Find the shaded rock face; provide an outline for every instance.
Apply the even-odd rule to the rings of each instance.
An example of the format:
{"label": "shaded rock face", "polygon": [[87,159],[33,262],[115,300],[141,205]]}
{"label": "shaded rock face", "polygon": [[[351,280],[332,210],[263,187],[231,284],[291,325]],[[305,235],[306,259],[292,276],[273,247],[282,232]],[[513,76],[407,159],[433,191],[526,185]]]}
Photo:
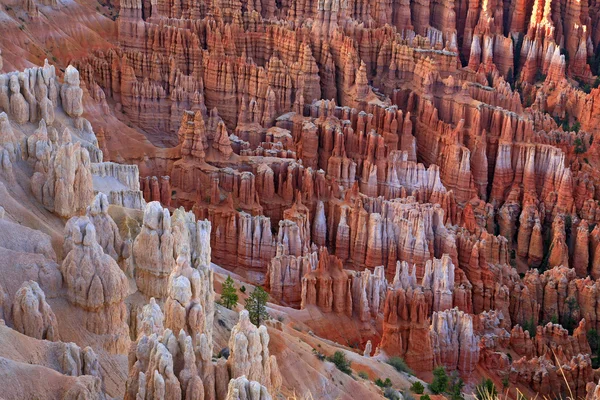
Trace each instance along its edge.
{"label": "shaded rock face", "polygon": [[108,338],[106,345],[110,351],[121,352],[127,348],[129,341],[126,310],[124,300],[128,292],[127,278],[113,258],[104,252],[96,238],[96,229],[88,217],[72,217],[65,226],[65,239],[63,251],[66,255],[61,267],[61,270],[67,291],[67,298],[72,305],[81,310],[84,317],[84,325],[87,330],[93,333]]}

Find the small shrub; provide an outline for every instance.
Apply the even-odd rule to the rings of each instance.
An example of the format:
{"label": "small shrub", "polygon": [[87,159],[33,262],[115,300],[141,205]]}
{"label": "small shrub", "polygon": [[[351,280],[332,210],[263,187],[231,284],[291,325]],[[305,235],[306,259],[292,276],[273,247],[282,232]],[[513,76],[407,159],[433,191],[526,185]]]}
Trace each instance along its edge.
{"label": "small shrub", "polygon": [[[384,391],[384,397],[391,400],[400,400],[400,397],[397,391],[394,389],[390,387],[386,387]],[[410,399],[404,399],[407,400],[412,400]]]}
{"label": "small shrub", "polygon": [[464,398],[462,394],[462,390],[464,387],[464,382],[455,372],[452,376],[451,382],[449,386],[449,390],[450,398],[452,400],[464,400]]}
{"label": "small shrub", "polygon": [[386,362],[399,372],[403,372],[405,373],[412,374],[413,373],[411,369],[410,369],[402,358],[395,356],[394,357],[390,357]]}
{"label": "small shrub", "polygon": [[377,378],[374,382],[376,385],[382,388],[384,388],[391,387],[392,385],[390,378],[386,378],[385,381],[383,381],[379,378]]}
{"label": "small shrub", "polygon": [[502,384],[504,389],[508,388],[509,386],[509,381],[508,376],[505,376],[502,380]]}
{"label": "small shrub", "polygon": [[312,351],[315,356],[321,361],[324,361],[326,358],[326,356],[322,353],[313,348]]}
{"label": "small shrub", "polygon": [[369,377],[367,373],[363,371],[359,371],[358,374],[359,377],[363,379],[369,379]]}
{"label": "small shrub", "polygon": [[522,325],[524,331],[528,331],[530,335],[531,339],[532,338],[535,336],[536,332],[536,326],[533,320],[533,318],[532,318],[528,321],[524,321]]}
{"label": "small shrub", "polygon": [[420,395],[420,400],[431,400],[429,395],[422,395],[421,397]]}
{"label": "small shrub", "polygon": [[412,385],[410,389],[413,392],[417,394],[423,394],[424,390],[424,386],[419,381],[415,381]]}
{"label": "small shrub", "polygon": [[449,379],[447,374],[443,367],[436,367],[433,372],[434,377],[432,382],[429,386],[429,389],[435,394],[440,394],[446,391],[448,387]]}
{"label": "small shrub", "polygon": [[335,364],[338,369],[343,372],[347,374],[351,374],[351,363],[346,357],[344,353],[340,351],[336,351],[332,356],[327,357],[327,360]]}
{"label": "small shrub", "polygon": [[[574,142],[575,148],[575,153],[577,154],[581,154],[585,152],[586,150],[585,146],[583,144],[583,140],[582,142],[581,138],[576,138]],[[577,122],[573,125],[572,129],[575,130],[576,124],[579,124],[579,122]],[[579,129],[580,128],[576,129],[579,130]]]}
{"label": "small shrub", "polygon": [[401,393],[404,400],[415,400],[413,396],[410,392],[406,391],[402,391],[402,393]]}
{"label": "small shrub", "polygon": [[245,293],[246,292],[246,288],[245,286],[241,286],[240,291],[241,293]]}
{"label": "small shrub", "polygon": [[541,70],[538,70],[536,73],[535,78],[535,82],[542,82],[546,80],[546,75],[541,72]]}
{"label": "small shrub", "polygon": [[497,395],[497,391],[495,385],[491,379],[483,379],[481,383],[476,386],[475,394],[478,400],[485,400],[495,398]]}

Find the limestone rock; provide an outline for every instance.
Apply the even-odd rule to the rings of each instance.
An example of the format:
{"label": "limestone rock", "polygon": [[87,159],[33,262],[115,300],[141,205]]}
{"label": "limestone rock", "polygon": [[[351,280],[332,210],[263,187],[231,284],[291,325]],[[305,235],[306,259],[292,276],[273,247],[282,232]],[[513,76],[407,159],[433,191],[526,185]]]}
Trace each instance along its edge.
{"label": "limestone rock", "polygon": [[228,361],[228,365],[232,379],[244,376],[259,383],[269,389],[278,390],[277,384],[281,382],[280,378],[274,375],[279,373],[275,356],[269,355],[269,335],[265,326],[262,325],[258,328],[250,322],[248,311],[244,310],[239,313],[239,320],[232,330],[229,342],[230,354]]}
{"label": "limestone rock", "polygon": [[24,334],[39,339],[44,339],[52,341],[59,341],[59,336],[58,327],[56,318],[50,306],[46,301],[44,293],[36,282],[32,281],[26,281],[16,293],[14,302],[12,315],[15,329]]}
{"label": "limestone rock", "polygon": [[306,274],[302,279],[302,295],[301,308],[305,308],[310,305],[317,305],[322,311],[327,312],[345,313],[351,315],[352,307],[351,281],[346,271],[343,269],[341,261],[333,255],[330,255],[326,248],[321,248],[319,251],[319,260],[317,269]]}
{"label": "limestone rock", "polygon": [[47,162],[48,170],[43,172],[36,172],[32,178],[32,190],[37,199],[48,209],[56,213],[61,217],[68,218],[76,214],[84,212],[93,199],[93,187],[89,154],[87,150],[81,147],[80,143],[71,143],[71,134],[67,131],[63,135],[63,144],[50,154]]}
{"label": "limestone rock", "polygon": [[168,278],[175,266],[175,259],[174,238],[171,223],[171,215],[167,209],[163,209],[159,202],[152,202],[147,204],[144,214],[142,230],[136,238],[133,244],[133,254],[136,267],[136,282],[140,291],[149,297],[166,298],[168,289]]}
{"label": "limestone rock", "polygon": [[435,365],[442,365],[449,369],[457,369],[462,372],[469,373],[475,369],[479,360],[479,338],[473,334],[473,324],[471,315],[465,313],[455,308],[439,312],[434,312],[432,317],[431,336]]}
{"label": "limestone rock", "polygon": [[72,66],[70,64],[65,71],[64,80],[60,93],[62,102],[62,106],[65,112],[70,116],[74,118],[80,117],[83,113],[83,107],[82,102],[83,90],[79,87],[80,85],[79,71]]}
{"label": "limestone rock", "polygon": [[244,376],[230,380],[228,387],[226,400],[269,400],[272,398],[269,393],[266,387],[255,381],[250,381]]}
{"label": "limestone rock", "polygon": [[83,323],[86,329],[95,334],[110,337],[109,350],[115,352],[123,351],[129,343],[128,330],[126,322],[127,316],[124,300],[128,293],[128,285],[126,277],[113,258],[103,252],[102,248],[97,241],[95,227],[87,217],[72,217],[65,226],[65,246],[64,251],[66,255],[61,267],[61,271],[67,288],[67,298],[72,305],[83,311],[84,319]]}

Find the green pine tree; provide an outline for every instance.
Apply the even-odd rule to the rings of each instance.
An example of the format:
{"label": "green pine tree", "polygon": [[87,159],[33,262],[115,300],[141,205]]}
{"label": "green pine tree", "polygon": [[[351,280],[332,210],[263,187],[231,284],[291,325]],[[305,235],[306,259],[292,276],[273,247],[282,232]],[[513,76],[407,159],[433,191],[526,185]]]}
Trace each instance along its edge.
{"label": "green pine tree", "polygon": [[221,296],[220,300],[222,305],[229,309],[231,309],[236,306],[239,298],[236,290],[234,286],[234,280],[229,276],[224,282],[222,286]]}
{"label": "green pine tree", "polygon": [[443,367],[438,367],[433,370],[434,379],[430,385],[429,383],[429,389],[435,394],[439,394],[443,393],[448,389],[449,379],[448,375]]}
{"label": "green pine tree", "polygon": [[266,305],[268,298],[268,293],[261,288],[257,286],[246,300],[245,308],[249,313],[250,321],[257,326],[259,326],[265,320],[269,318],[269,315],[266,310]]}

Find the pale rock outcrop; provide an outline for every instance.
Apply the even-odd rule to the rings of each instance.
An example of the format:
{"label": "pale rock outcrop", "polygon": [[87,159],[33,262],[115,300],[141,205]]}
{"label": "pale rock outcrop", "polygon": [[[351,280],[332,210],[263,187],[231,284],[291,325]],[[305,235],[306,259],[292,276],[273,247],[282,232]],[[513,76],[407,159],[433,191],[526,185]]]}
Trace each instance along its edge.
{"label": "pale rock outcrop", "polygon": [[441,259],[434,258],[433,260],[428,260],[425,267],[425,273],[423,277],[422,284],[423,288],[431,290],[433,297],[433,311],[443,311],[452,308],[453,304],[454,276],[454,270],[455,268],[449,255],[444,254]]}
{"label": "pale rock outcrop", "polygon": [[356,313],[361,321],[367,321],[373,318],[377,318],[378,314],[383,312],[385,299],[388,285],[385,276],[384,266],[375,267],[373,274],[368,268],[359,273],[354,271],[351,282],[352,288],[352,305],[354,313]]}
{"label": "pale rock outcrop", "polygon": [[43,163],[47,166],[47,170],[35,172],[32,178],[32,190],[37,199],[49,210],[54,212],[62,217],[67,218],[84,212],[93,199],[93,185],[90,167],[90,159],[88,151],[78,142],[72,144],[70,131],[66,130],[62,136],[62,144],[50,153],[45,153],[48,158]]}
{"label": "pale rock outcrop", "polygon": [[316,251],[303,256],[296,256],[288,254],[288,248],[281,244],[277,244],[277,254],[271,260],[268,266],[266,281],[271,296],[278,301],[282,301],[292,306],[299,306],[302,299],[302,279],[308,273],[316,269],[318,264],[318,256]]}
{"label": "pale rock outcrop", "polygon": [[228,387],[226,400],[270,400],[272,399],[266,387],[255,381],[250,381],[244,376],[230,380]]}
{"label": "pale rock outcrop", "polygon": [[366,357],[371,357],[372,347],[372,345],[371,340],[368,340],[365,346],[365,348],[363,352],[363,356]]}
{"label": "pale rock outcrop", "polygon": [[67,291],[67,298],[72,305],[82,310],[84,318],[82,322],[86,329],[92,333],[106,337],[105,345],[110,352],[123,352],[129,344],[129,335],[127,323],[127,313],[124,300],[128,293],[128,285],[127,278],[113,258],[106,254],[96,240],[96,231],[94,226],[87,217],[72,217],[65,226],[65,241],[63,251],[66,255],[61,267],[61,270]]}
{"label": "pale rock outcrop", "polygon": [[83,106],[82,101],[83,91],[80,87],[79,71],[70,64],[65,71],[64,78],[64,82],[61,87],[60,94],[62,102],[62,107],[66,114],[74,118],[80,117],[83,113]]}
{"label": "pale rock outcrop", "polygon": [[[125,396],[127,400],[160,398],[169,399],[180,399],[185,398],[185,394],[177,377],[174,370],[174,356],[178,355],[180,350],[177,339],[169,329],[160,336],[153,335],[149,336],[142,336],[130,350],[130,369]],[[186,345],[191,347],[191,343],[186,340]]]}
{"label": "pale rock outcrop", "polygon": [[[198,271],[190,266],[189,261],[185,255],[180,255],[177,260],[176,265],[169,278],[168,289],[168,293],[164,308],[165,310],[165,327],[175,332],[182,330],[193,337],[199,334],[206,333],[208,329],[211,333],[213,328],[208,328],[205,312],[206,298],[201,298],[202,294],[202,277]],[[209,311],[214,309],[214,307],[208,307]]]}
{"label": "pale rock outcrop", "polygon": [[60,340],[59,334],[57,320],[50,306],[46,301],[45,294],[36,282],[32,281],[26,281],[17,292],[13,304],[13,309],[12,316],[15,329],[24,334],[39,339],[54,341]]}
{"label": "pale rock outcrop", "polygon": [[140,337],[143,335],[150,336],[154,334],[160,335],[164,330],[164,314],[154,298],[151,298],[149,303],[143,306],[141,312],[137,316],[136,325],[137,329],[137,333],[136,337]]}
{"label": "pale rock outcrop", "polygon": [[443,366],[450,370],[457,369],[463,373],[468,374],[473,372],[479,360],[479,338],[474,334],[472,316],[457,309],[457,307],[452,309],[439,312],[434,312],[432,317],[431,336],[434,358],[434,364],[437,366]]}
{"label": "pale rock outcrop", "polygon": [[171,224],[171,216],[168,210],[163,208],[159,202],[152,202],[147,204],[144,213],[142,229],[136,238],[133,245],[133,253],[136,269],[136,282],[139,290],[148,297],[165,298],[168,293],[168,278],[175,266],[175,260],[174,237]]}
{"label": "pale rock outcrop", "polygon": [[265,326],[257,327],[251,323],[247,309],[239,313],[239,320],[232,330],[229,342],[230,355],[227,362],[232,379],[245,376],[254,381],[258,382],[269,390],[277,391],[281,383],[281,379],[275,356],[269,354],[269,335]]}
{"label": "pale rock outcrop", "polygon": [[5,112],[0,112],[0,148],[4,148],[8,153],[10,161],[13,162],[19,157],[21,152],[20,147],[21,147],[19,142],[16,138],[13,130],[7,115]]}
{"label": "pale rock outcrop", "polygon": [[103,193],[98,193],[95,197],[92,203],[87,210],[87,216],[94,225],[96,232],[96,238],[98,242],[102,247],[104,252],[117,261],[121,258],[129,258],[131,250],[131,243],[122,239],[118,227],[112,218],[108,213],[109,202],[107,196]]}
{"label": "pale rock outcrop", "polygon": [[[174,243],[174,251],[177,256],[176,265],[168,280],[168,297],[167,302],[172,308],[173,314],[167,311],[167,304],[165,306],[166,327],[175,330],[183,329],[195,338],[197,334],[204,334],[208,338],[212,338],[213,325],[215,309],[214,273],[211,267],[211,247],[210,243],[211,223],[206,220],[197,221],[193,213],[187,212],[180,208],[173,213],[172,223]],[[212,341],[208,340],[209,350],[212,354]],[[179,313],[179,317],[174,316]],[[181,312],[186,309],[185,313]]]}
{"label": "pale rock outcrop", "polygon": [[12,119],[19,124],[24,124],[28,122],[30,117],[30,106],[21,92],[21,89],[18,74],[10,75],[9,81],[10,99],[10,114]]}

